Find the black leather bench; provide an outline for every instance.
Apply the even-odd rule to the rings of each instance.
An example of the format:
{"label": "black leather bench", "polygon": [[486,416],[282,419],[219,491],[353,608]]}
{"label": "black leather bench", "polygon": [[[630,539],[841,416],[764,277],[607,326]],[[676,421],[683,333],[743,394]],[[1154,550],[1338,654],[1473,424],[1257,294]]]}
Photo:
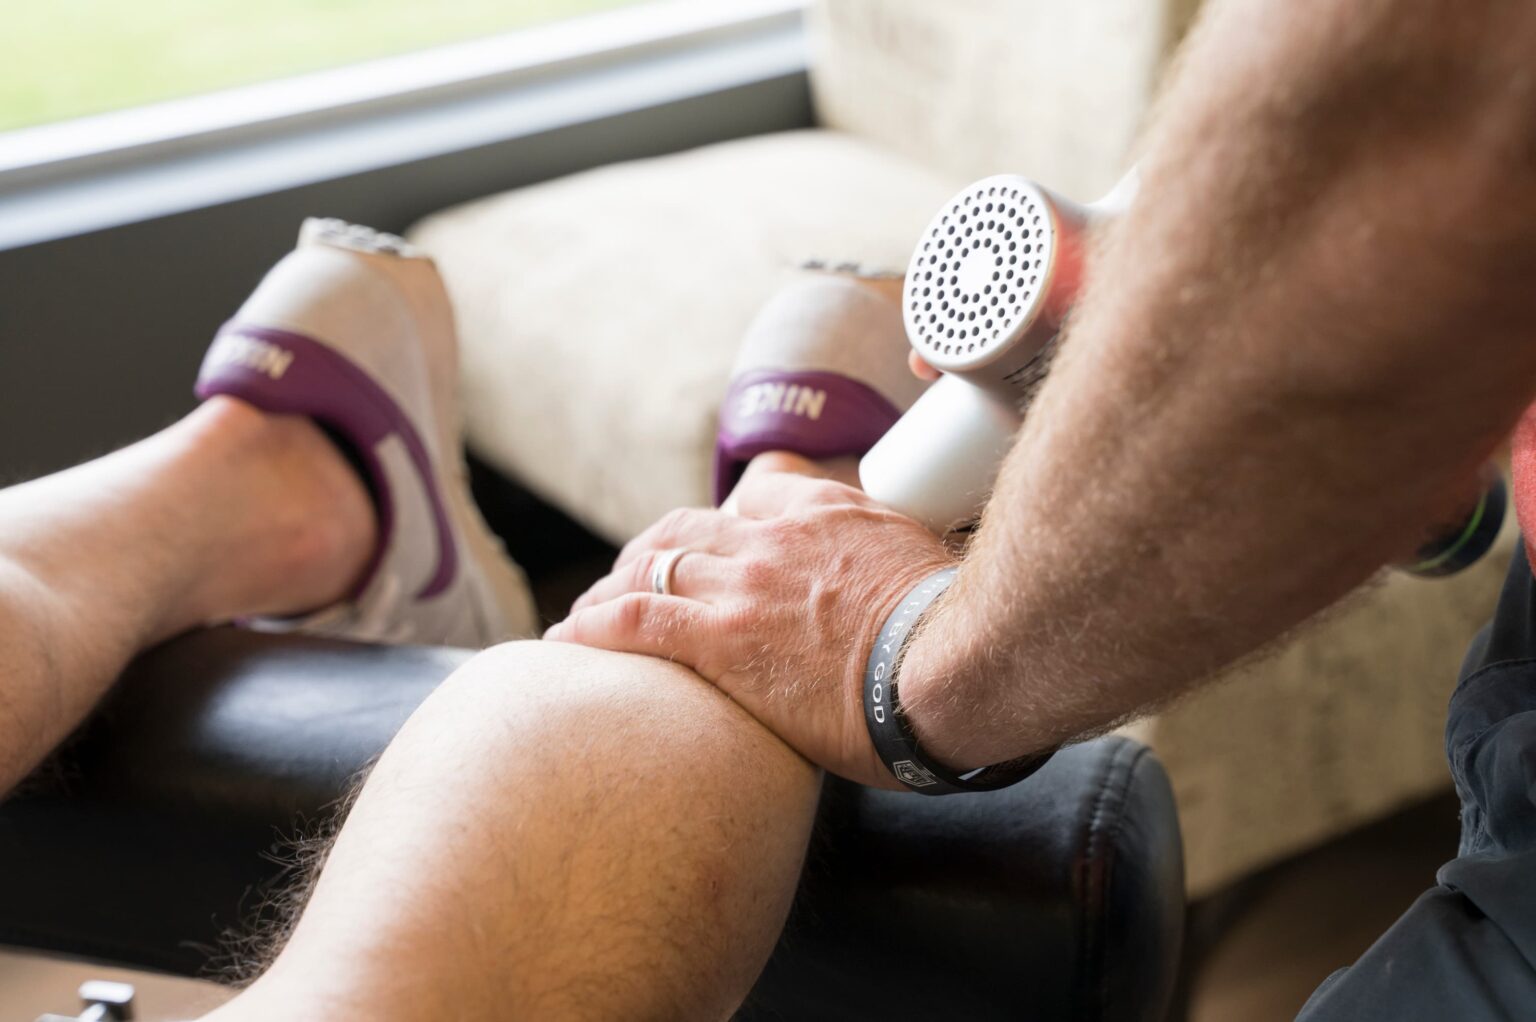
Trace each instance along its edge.
{"label": "black leather bench", "polygon": [[[220,629],[186,636],[139,658],[97,716],[52,763],[0,809],[0,943],[191,975],[207,969],[228,930],[244,931],[292,877],[280,854],[287,836],[321,828],[354,778],[370,764],[415,707],[468,653],[456,650],[376,647]],[[746,1020],[1160,1020],[1165,1016],[1177,970],[1184,914],[1181,847],[1167,776],[1150,751],[1126,738],[1108,737],[1067,749],[1031,781],[999,793],[934,799],[828,782],[810,857],[790,924],[740,1018]]]}

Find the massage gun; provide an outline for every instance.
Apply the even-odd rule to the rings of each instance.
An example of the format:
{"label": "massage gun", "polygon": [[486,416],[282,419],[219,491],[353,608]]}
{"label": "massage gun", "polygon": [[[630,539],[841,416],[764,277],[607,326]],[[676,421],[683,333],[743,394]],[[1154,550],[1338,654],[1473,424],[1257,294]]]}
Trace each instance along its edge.
{"label": "massage gun", "polygon": [[1134,198],[1138,182],[1134,171],[1101,200],[1083,207],[1021,177],[1007,174],[986,178],[958,193],[929,224],[909,263],[901,304],[909,342],[926,363],[944,373],[864,457],[859,468],[862,486],[871,496],[942,533],[975,521],[989,496],[1001,463],[1023,421],[1023,409],[1045,375],[1053,345],[1082,284],[1088,230],[1096,221],[1120,214]]}
{"label": "massage gun", "polygon": [[[1089,230],[1098,222],[1121,215],[1135,199],[1139,181],[1134,170],[1103,198],[1086,206],[1074,203],[1021,176],[1002,175],[986,178],[959,192],[933,219],[915,249],[905,280],[902,303],[907,336],[919,357],[943,374],[864,457],[859,468],[862,486],[869,495],[942,534],[977,520],[1023,419],[1024,410],[1047,372],[1054,345],[1082,285]],[[1492,546],[1504,516],[1506,497],[1501,474],[1495,469],[1485,474],[1483,495],[1458,523],[1427,544],[1403,570],[1426,576],[1450,574],[1472,564]]]}

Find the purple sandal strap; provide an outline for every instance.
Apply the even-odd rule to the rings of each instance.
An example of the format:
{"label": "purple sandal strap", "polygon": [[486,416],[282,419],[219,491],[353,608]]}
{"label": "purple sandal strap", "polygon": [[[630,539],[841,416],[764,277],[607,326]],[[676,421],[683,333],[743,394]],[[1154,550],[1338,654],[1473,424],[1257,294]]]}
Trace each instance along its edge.
{"label": "purple sandal strap", "polygon": [[718,507],[737,483],[748,462],[759,454],[778,449],[815,459],[862,455],[869,450],[900,417],[900,412],[888,399],[866,384],[840,374],[823,371],[756,370],[733,378],[722,404],[715,456],[714,499]]}
{"label": "purple sandal strap", "polygon": [[205,358],[194,391],[201,401],[220,394],[235,397],[271,414],[305,415],[332,428],[353,445],[372,481],[378,516],[379,540],[352,598],[364,591],[378,569],[395,527],[395,509],[389,481],[376,446],[391,435],[398,437],[422,482],[434,521],[438,556],[435,571],[415,598],[426,599],[447,590],[457,572],[457,554],[445,507],[425,443],[405,412],[371,375],[327,345],[294,332],[230,322],[219,331]]}

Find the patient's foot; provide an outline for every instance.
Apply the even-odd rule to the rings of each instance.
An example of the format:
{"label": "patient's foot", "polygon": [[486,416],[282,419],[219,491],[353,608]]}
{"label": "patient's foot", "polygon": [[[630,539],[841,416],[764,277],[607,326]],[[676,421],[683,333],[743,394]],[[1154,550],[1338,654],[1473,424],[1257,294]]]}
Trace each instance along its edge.
{"label": "patient's foot", "polygon": [[457,351],[451,309],[435,265],[400,239],[336,221],[310,221],[304,225],[298,248],[274,268],[212,344],[196,384],[199,397],[230,396],[274,416],[303,416],[322,426],[366,482],[376,510],[376,541],[367,562],[335,602],[300,618],[261,620],[260,627],[294,629],[354,639],[481,646],[533,631],[532,603],[524,580],[485,525],[469,494],[460,441],[457,396]]}
{"label": "patient's foot", "polygon": [[[183,599],[166,602],[166,613],[150,638],[166,638],[188,628],[251,615],[293,615],[344,599],[369,563],[377,543],[376,515],[366,487],[325,433],[306,417],[270,415],[232,397],[216,396],[149,442],[170,453],[162,486],[178,479],[186,484],[184,502],[218,525],[216,546],[208,550],[206,569],[196,573]],[[193,542],[191,534],[163,538],[181,544]]]}
{"label": "patient's foot", "polygon": [[769,301],[746,332],[721,411],[715,470],[715,502],[721,503],[754,457],[768,451],[787,451],[821,461],[862,456],[921,394],[926,384],[912,376],[905,361],[909,350],[900,310],[901,276],[868,271],[860,267],[810,264]]}

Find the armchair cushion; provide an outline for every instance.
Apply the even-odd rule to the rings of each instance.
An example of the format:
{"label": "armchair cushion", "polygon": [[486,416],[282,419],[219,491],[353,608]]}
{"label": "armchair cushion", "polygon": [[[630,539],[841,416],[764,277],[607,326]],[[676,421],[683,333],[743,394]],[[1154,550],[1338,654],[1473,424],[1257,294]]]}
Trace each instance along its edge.
{"label": "armchair cushion", "polygon": [[726,143],[678,155],[607,167],[449,209],[416,226],[410,236],[438,259],[456,308],[462,348],[465,413],[470,445],[478,456],[615,543],[622,543],[677,506],[707,504],[718,406],[741,335],[788,269],[807,259],[854,260],[904,269],[912,246],[933,213],[955,190],[956,183],[850,136],[808,130]]}

